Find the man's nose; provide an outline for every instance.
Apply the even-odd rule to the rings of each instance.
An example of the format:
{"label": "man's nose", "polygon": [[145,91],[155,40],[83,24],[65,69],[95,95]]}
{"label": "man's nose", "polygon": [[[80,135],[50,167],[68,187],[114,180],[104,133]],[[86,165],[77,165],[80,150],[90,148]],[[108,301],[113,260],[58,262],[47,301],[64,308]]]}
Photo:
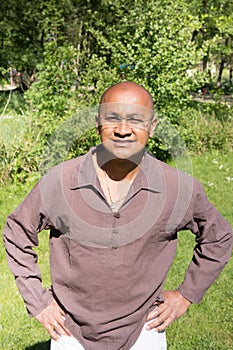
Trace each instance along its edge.
{"label": "man's nose", "polygon": [[116,125],[115,130],[114,130],[116,134],[118,134],[122,136],[131,135],[132,131],[132,129],[129,123],[124,119],[122,120]]}

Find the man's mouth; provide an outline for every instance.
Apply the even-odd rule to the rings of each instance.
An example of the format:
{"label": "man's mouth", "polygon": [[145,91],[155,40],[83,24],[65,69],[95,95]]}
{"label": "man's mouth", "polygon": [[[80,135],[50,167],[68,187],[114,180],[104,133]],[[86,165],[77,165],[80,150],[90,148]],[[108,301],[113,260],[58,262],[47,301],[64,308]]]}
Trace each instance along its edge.
{"label": "man's mouth", "polygon": [[120,147],[126,147],[133,143],[135,141],[131,140],[112,140],[112,142],[116,145]]}

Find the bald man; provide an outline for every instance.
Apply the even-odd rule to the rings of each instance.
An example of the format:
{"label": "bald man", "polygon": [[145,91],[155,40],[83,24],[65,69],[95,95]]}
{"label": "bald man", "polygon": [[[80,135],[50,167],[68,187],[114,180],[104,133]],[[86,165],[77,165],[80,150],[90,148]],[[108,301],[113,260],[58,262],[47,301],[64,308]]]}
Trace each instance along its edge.
{"label": "bald man", "polygon": [[[10,267],[16,278],[16,282],[30,315],[35,317],[46,329],[51,336],[51,350],[73,349],[80,350],[166,350],[165,329],[176,319],[184,314],[192,303],[199,303],[208,289],[229,259],[231,253],[232,235],[230,226],[208,201],[200,183],[196,180],[154,158],[145,149],[148,139],[153,133],[157,123],[151,95],[141,86],[132,82],[122,82],[107,89],[101,98],[96,125],[102,144],[93,148],[85,155],[62,163],[52,168],[31,191],[24,201],[8,218],[4,231],[4,240]],[[196,237],[197,244],[183,283],[175,290],[169,292],[162,289],[176,252],[177,232],[186,229],[192,230]],[[38,245],[38,233],[45,229],[50,230],[50,264],[52,285],[49,290],[43,289],[37,263],[37,257],[31,248]]]}

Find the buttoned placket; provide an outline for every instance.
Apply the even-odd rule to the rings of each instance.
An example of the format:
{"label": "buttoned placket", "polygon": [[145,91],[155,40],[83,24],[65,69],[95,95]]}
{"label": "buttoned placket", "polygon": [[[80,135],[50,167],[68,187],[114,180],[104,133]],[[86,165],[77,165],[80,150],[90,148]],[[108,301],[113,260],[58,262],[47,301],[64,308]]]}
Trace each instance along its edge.
{"label": "buttoned placket", "polygon": [[121,215],[120,210],[124,203],[122,205],[119,209],[118,211],[114,211],[111,207],[107,200],[103,191],[97,180],[95,183],[95,187],[99,194],[102,199],[103,200],[104,200],[110,211],[110,213],[106,215],[105,219],[109,222],[110,221],[111,221],[111,225],[110,223],[111,229],[111,246],[113,249],[117,249],[119,246],[119,238],[121,222]]}
{"label": "buttoned placket", "polygon": [[120,221],[121,216],[120,211],[116,211],[118,212],[113,212],[113,223],[112,234],[111,241],[112,247],[113,249],[117,249],[119,246],[119,239],[118,241],[120,226]]}
{"label": "buttoned placket", "polygon": [[[110,208],[112,212],[112,227],[111,244],[113,249],[117,249],[119,247],[120,243],[119,237],[121,232],[121,224],[122,226],[121,217],[121,210],[127,202],[131,200],[136,194],[138,192],[141,190],[141,183],[142,185],[141,179],[135,181],[130,188],[130,189],[124,201],[118,211],[114,211]],[[110,207],[107,201],[106,201],[109,207]]]}
{"label": "buttoned placket", "polygon": [[[113,211],[110,206],[104,195],[102,195],[102,196],[112,213],[112,222],[111,241],[111,245],[113,249],[117,249],[120,245],[120,239],[119,237],[121,233],[121,227],[122,223],[121,218],[121,211],[122,209],[137,193],[138,192],[142,190],[143,186],[142,178],[140,177],[135,179],[130,188],[128,193],[127,194],[125,199],[118,211]],[[100,191],[102,192],[102,188]]]}

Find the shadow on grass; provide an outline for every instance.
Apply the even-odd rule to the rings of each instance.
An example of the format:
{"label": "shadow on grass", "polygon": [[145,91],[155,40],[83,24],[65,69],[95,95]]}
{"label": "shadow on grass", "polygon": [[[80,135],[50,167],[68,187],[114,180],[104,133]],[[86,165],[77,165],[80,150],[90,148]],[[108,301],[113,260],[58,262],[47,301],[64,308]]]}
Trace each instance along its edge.
{"label": "shadow on grass", "polygon": [[49,350],[50,348],[50,339],[49,341],[38,343],[31,346],[25,348],[25,350]]}

